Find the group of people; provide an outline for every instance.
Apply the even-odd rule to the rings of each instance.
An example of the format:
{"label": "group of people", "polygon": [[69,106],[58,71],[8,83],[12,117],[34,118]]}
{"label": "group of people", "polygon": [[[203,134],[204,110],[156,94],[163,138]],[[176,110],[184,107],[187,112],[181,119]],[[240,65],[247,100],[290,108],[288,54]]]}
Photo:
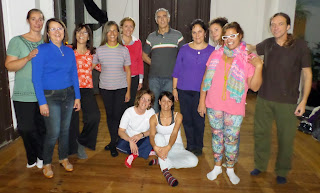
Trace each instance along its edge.
{"label": "group of people", "polygon": [[[255,147],[254,152],[255,167],[250,175],[255,176],[266,171],[270,155],[271,133],[272,121],[276,121],[279,147],[276,166],[277,181],[280,185],[287,182],[286,177],[291,168],[291,161],[297,116],[301,116],[304,112],[311,85],[312,75],[310,65],[311,61],[308,47],[304,41],[295,39],[287,32],[290,28],[290,17],[284,13],[278,13],[272,16],[269,24],[273,36],[254,46],[243,42],[244,32],[239,24],[221,17],[211,20],[208,26],[200,19],[194,20],[190,25],[192,41],[186,44],[182,33],[169,27],[170,15],[168,10],[161,8],[155,12],[155,20],[159,28],[147,37],[144,47],[140,40],[132,36],[135,26],[134,20],[129,17],[122,19],[119,25],[111,20],[104,25],[101,44],[98,48],[94,50],[92,32],[88,25],[80,24],[74,29],[72,45],[65,45],[68,37],[64,23],[54,18],[47,20],[45,27],[45,34],[42,39],[41,31],[44,23],[43,13],[37,9],[30,10],[26,16],[30,29],[29,33],[14,37],[9,43],[5,65],[9,71],[16,71],[15,84],[12,98],[17,118],[19,132],[22,137],[26,151],[29,168],[36,166],[43,169],[44,176],[51,179],[54,175],[51,164],[53,151],[58,139],[59,163],[68,171],[73,171],[73,166],[68,160],[68,155],[76,153],[80,159],[88,158],[85,148],[95,150],[100,117],[100,112],[93,92],[92,69],[101,64],[101,71],[99,85],[107,116],[107,123],[110,135],[110,143],[104,147],[114,157],[118,156],[118,151],[128,154],[124,164],[130,169],[137,156],[147,159],[151,156],[149,165],[159,165],[166,180],[170,186],[178,186],[178,180],[171,175],[169,170],[173,168],[187,168],[196,167],[203,150],[203,139],[206,113],[211,127],[214,168],[207,175],[208,180],[215,180],[221,172],[224,164],[231,184],[239,184],[240,178],[235,174],[234,167],[239,154],[240,129],[245,113],[245,103],[248,89],[258,92],[255,115],[254,130]],[[150,64],[149,81],[149,89],[142,89],[144,69],[143,62]],[[297,103],[301,73],[303,89],[301,102]],[[79,133],[79,109],[83,112],[83,130]],[[183,144],[180,130],[182,125],[185,131],[187,142],[186,149]],[[181,113],[174,111],[174,101],[179,101]],[[209,45],[206,41],[207,30],[214,45]],[[264,60],[255,54],[255,50],[258,55],[264,55]]]}

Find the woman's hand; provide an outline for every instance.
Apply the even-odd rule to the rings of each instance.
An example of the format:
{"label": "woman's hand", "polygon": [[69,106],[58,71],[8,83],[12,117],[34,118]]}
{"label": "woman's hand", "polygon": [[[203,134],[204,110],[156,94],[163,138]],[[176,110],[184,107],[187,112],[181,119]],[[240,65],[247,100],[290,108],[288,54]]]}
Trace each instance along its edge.
{"label": "woman's hand", "polygon": [[129,102],[130,100],[130,91],[127,91],[125,97],[125,101],[123,102]]}
{"label": "woman's hand", "polygon": [[40,106],[39,109],[40,107],[40,112],[42,116],[49,117],[49,108],[47,104],[43,104],[45,105],[40,105]]}
{"label": "woman's hand", "polygon": [[256,56],[252,54],[250,55],[249,56],[248,62],[252,64],[253,66],[258,67],[262,67],[263,65],[263,60],[258,56]]}
{"label": "woman's hand", "polygon": [[178,92],[176,88],[174,89],[173,89],[172,93],[174,97],[174,100],[177,101],[178,101]]}
{"label": "woman's hand", "polygon": [[135,155],[139,155],[138,147],[135,142],[134,142],[130,140],[129,142],[131,153]]}
{"label": "woman's hand", "polygon": [[139,82],[137,90],[142,90],[140,89],[144,86],[142,85],[144,84],[140,83]]}
{"label": "woman's hand", "polygon": [[80,99],[75,99],[74,105],[73,109],[74,107],[75,111],[80,111],[81,107],[81,104]]}
{"label": "woman's hand", "polygon": [[205,117],[204,116],[206,112],[206,108],[205,103],[201,102],[199,102],[198,108],[198,112],[201,117]]}
{"label": "woman's hand", "polygon": [[167,158],[168,154],[169,150],[170,151],[171,148],[168,144],[167,146],[161,147],[159,147],[159,152],[160,153],[156,152],[159,158],[162,158],[160,159],[165,160]]}
{"label": "woman's hand", "polygon": [[130,141],[134,141],[132,142],[136,143],[142,138],[142,134],[140,133],[136,135],[135,135],[130,138]]}
{"label": "woman's hand", "polygon": [[38,54],[38,49],[35,49],[31,51],[27,57],[28,61],[29,61],[33,58]]}

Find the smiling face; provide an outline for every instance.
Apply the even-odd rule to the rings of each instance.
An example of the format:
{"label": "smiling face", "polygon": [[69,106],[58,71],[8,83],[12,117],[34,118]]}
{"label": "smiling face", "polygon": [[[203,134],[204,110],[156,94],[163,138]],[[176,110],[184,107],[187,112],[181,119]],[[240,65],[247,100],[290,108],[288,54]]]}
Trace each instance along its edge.
{"label": "smiling face", "polygon": [[157,23],[159,28],[165,28],[169,27],[169,23],[170,19],[168,16],[166,11],[160,11],[157,13],[156,22]]}
{"label": "smiling face", "polygon": [[131,37],[133,33],[134,29],[134,25],[133,22],[128,20],[129,21],[125,21],[123,24],[122,29],[122,33],[124,36]]}
{"label": "smiling face", "polygon": [[107,43],[110,44],[117,44],[118,34],[118,32],[119,34],[118,29],[116,25],[111,25],[108,32],[107,33]]}
{"label": "smiling face", "polygon": [[86,44],[89,39],[89,34],[86,29],[87,28],[82,28],[81,30],[76,32],[76,39],[78,44]]}
{"label": "smiling face", "polygon": [[288,25],[286,19],[282,16],[279,15],[279,16],[274,17],[271,21],[270,25],[271,31],[273,35],[276,39],[285,38],[287,37],[287,33],[290,28],[290,25]]}
{"label": "smiling face", "polygon": [[205,38],[205,34],[206,34],[204,29],[200,26],[202,25],[197,24],[193,26],[192,31],[192,38],[194,43],[199,44],[203,43]]}
{"label": "smiling face", "polygon": [[29,22],[30,27],[30,31],[38,32],[42,32],[41,31],[43,27],[44,22],[44,18],[42,14],[41,13],[37,11],[32,11],[34,12],[30,13],[29,19],[27,19],[28,24]]}
{"label": "smiling face", "polygon": [[168,111],[170,110],[171,112],[171,108],[173,104],[173,101],[168,98],[168,97],[164,95],[160,100],[159,98],[159,104],[161,108],[161,110]]}
{"label": "smiling face", "polygon": [[151,97],[150,95],[146,93],[147,94],[143,94],[139,100],[139,103],[138,108],[142,110],[146,110],[150,108],[151,102]]}
{"label": "smiling face", "polygon": [[[229,37],[225,41],[224,39],[224,44],[231,50],[232,50],[238,47],[240,44],[242,37],[242,35],[240,34],[238,35],[236,35],[234,39]],[[225,34],[222,36],[233,36],[238,33],[235,28],[230,28],[228,29],[227,29]]]}
{"label": "smiling face", "polygon": [[213,24],[209,27],[209,29],[210,39],[215,42],[219,41],[220,40],[221,40],[222,31],[222,27],[219,24],[215,23]]}
{"label": "smiling face", "polygon": [[53,43],[57,45],[61,45],[64,38],[64,30],[63,26],[59,23],[54,21],[52,21],[49,23],[48,32],[48,36]]}

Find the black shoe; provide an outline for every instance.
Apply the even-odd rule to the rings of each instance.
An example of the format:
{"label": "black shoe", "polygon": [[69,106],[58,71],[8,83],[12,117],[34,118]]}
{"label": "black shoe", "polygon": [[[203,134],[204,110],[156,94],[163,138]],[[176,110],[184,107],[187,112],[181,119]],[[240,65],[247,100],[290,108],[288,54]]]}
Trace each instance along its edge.
{"label": "black shoe", "polygon": [[202,149],[196,149],[193,151],[191,151],[195,154],[193,155],[200,156],[202,155]]}
{"label": "black shoe", "polygon": [[277,176],[276,178],[277,184],[286,184],[287,182],[286,177]]}
{"label": "black shoe", "polygon": [[257,176],[262,172],[260,170],[256,169],[255,169],[249,173],[253,176]]}
{"label": "black shoe", "polygon": [[113,157],[117,157],[118,155],[118,150],[117,152],[116,147],[112,147],[111,149],[110,147],[111,156]]}
{"label": "black shoe", "polygon": [[106,145],[104,149],[107,151],[110,150],[110,143],[107,145]]}

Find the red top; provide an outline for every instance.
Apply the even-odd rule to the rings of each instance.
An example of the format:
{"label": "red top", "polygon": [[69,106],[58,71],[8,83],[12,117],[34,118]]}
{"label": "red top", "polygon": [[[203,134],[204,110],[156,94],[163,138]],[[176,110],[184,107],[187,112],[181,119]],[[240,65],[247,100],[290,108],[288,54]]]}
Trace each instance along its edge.
{"label": "red top", "polygon": [[89,51],[88,49],[86,53],[82,55],[80,54],[75,50],[74,51],[77,65],[79,84],[79,88],[93,88],[92,73],[92,63],[93,57],[90,53],[90,49]]}
{"label": "red top", "polygon": [[130,71],[131,69],[131,75],[134,76],[141,74],[142,76],[144,73],[144,69],[142,57],[142,45],[140,40],[138,39],[136,39],[132,45],[125,45],[128,49],[130,54],[131,62]]}

